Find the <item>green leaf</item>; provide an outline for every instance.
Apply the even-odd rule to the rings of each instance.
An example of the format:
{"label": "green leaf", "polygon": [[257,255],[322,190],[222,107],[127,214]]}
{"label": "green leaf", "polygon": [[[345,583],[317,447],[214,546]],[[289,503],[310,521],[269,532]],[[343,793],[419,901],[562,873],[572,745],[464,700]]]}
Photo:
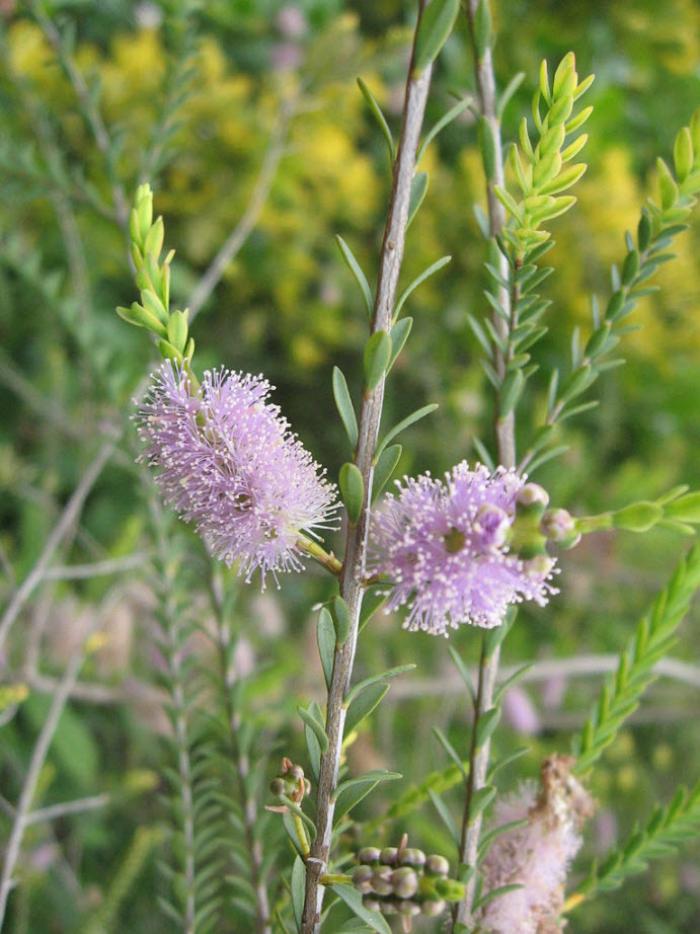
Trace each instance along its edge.
{"label": "green leaf", "polygon": [[497,887],[491,890],[475,901],[473,908],[475,912],[478,909],[482,909],[493,901],[502,896],[509,893],[523,888],[522,884],[513,883]]}
{"label": "green leaf", "polygon": [[355,525],[360,517],[364,500],[364,483],[361,471],[354,463],[347,462],[341,468],[339,474],[339,487],[342,501],[346,508],[350,522]]}
{"label": "green leaf", "polygon": [[337,408],[353,451],[357,444],[359,431],[357,420],[345,377],[341,370],[337,366],[333,368],[333,393]]}
{"label": "green leaf", "polygon": [[482,747],[486,741],[490,738],[498,723],[500,718],[500,709],[493,707],[482,713],[476,725],[476,749]]}
{"label": "green leaf", "polygon": [[429,181],[428,173],[423,172],[419,172],[412,178],[407,227],[411,224],[419,209],[424,199],[427,192]]}
{"label": "green leaf", "polygon": [[360,630],[362,630],[374,614],[386,601],[386,594],[371,590],[365,594],[360,615]]}
{"label": "green leaf", "polygon": [[348,905],[355,915],[369,925],[370,928],[378,934],[392,934],[391,928],[381,914],[377,912],[371,911],[363,906],[361,893],[349,885],[335,885],[330,888],[337,895]]}
{"label": "green leaf", "polygon": [[372,494],[374,500],[382,491],[391,477],[400,459],[403,450],[401,444],[396,444],[388,447],[382,452],[378,459],[374,469]]}
{"label": "green leaf", "polygon": [[338,595],[333,599],[332,612],[336,636],[336,642],[338,646],[343,646],[349,634],[350,626],[350,615],[349,608],[345,600]]}
{"label": "green leaf", "polygon": [[413,670],[417,667],[415,664],[406,664],[389,669],[377,675],[371,676],[359,682],[352,687],[345,700],[346,706],[350,706],[355,698],[364,690],[369,686],[379,682],[386,682],[400,675]]}
{"label": "green leaf", "polygon": [[389,372],[404,346],[412,329],[413,321],[413,317],[407,317],[396,323],[390,330],[391,346],[391,354],[386,370]]}
{"label": "green leaf", "polygon": [[378,330],[371,335],[365,346],[363,358],[366,391],[372,392],[388,370],[392,350],[392,343],[391,338],[385,330]]}
{"label": "green leaf", "polygon": [[456,824],[447,806],[440,796],[431,789],[429,789],[428,794],[431,800],[451,838],[456,843],[458,843],[458,833]]}
{"label": "green leaf", "polygon": [[[416,165],[420,164],[422,158],[430,144],[444,128],[469,107],[471,103],[471,99],[466,97],[451,108],[437,121],[426,135],[418,151],[416,158]],[[521,73],[523,77],[525,73]]]}
{"label": "green leaf", "polygon": [[375,453],[374,462],[377,463],[380,456],[390,442],[402,431],[408,427],[434,411],[438,408],[438,404],[433,403],[425,406],[417,410],[408,416],[391,429],[379,444]]}
{"label": "green leaf", "polygon": [[489,0],[480,0],[476,9],[474,19],[474,40],[478,58],[482,59],[488,47],[490,47],[492,39],[492,21]]}
{"label": "green leaf", "polygon": [[529,671],[534,663],[530,662],[522,665],[506,679],[499,684],[494,694],[493,701],[494,706],[498,706],[502,698],[507,691],[521,680],[524,675]]}
{"label": "green leaf", "polygon": [[443,747],[450,759],[451,759],[458,769],[462,770],[465,780],[467,776],[467,773],[462,763],[462,760],[450,742],[441,729],[437,727],[432,728],[433,733]]}
{"label": "green leaf", "polygon": [[382,782],[400,780],[403,776],[399,773],[380,769],[369,772],[364,775],[344,781],[339,786],[336,793],[336,800],[335,819],[336,823],[342,817],[350,811]]}
{"label": "green leaf", "polygon": [[331,614],[327,608],[323,607],[320,612],[317,623],[317,643],[327,688],[330,689],[330,685],[333,671],[336,640],[335,628]]}
{"label": "green leaf", "polygon": [[372,93],[362,78],[358,77],[357,82],[361,92],[371,111],[383,135],[387,145],[390,163],[394,161],[396,153],[395,149],[395,145],[392,134],[380,106]]}
{"label": "green leaf", "polygon": [[301,929],[302,916],[305,897],[305,888],[306,872],[303,860],[297,855],[294,862],[291,877],[291,892],[294,915],[298,930]]}
{"label": "green leaf", "polygon": [[324,726],[317,720],[309,710],[299,706],[297,712],[306,725],[311,729],[318,741],[322,753],[326,752],[328,748],[328,738],[326,734]]}
{"label": "green leaf", "polygon": [[[317,782],[320,771],[321,745],[315,730],[305,720],[305,736],[309,758],[312,768],[313,777]],[[318,704],[315,701],[310,703],[307,709],[308,714],[316,723],[321,724],[323,716],[322,712]]]}
{"label": "green leaf", "polygon": [[394,312],[394,321],[398,318],[405,303],[416,288],[434,274],[448,264],[451,260],[452,256],[443,256],[427,268],[406,287],[401,294],[397,302]]}
{"label": "green leaf", "polygon": [[373,307],[373,302],[372,293],[367,279],[349,246],[340,235],[336,235],[336,240],[344,260],[355,278],[358,285],[362,293],[368,314],[371,318]]}
{"label": "green leaf", "polygon": [[433,0],[422,15],[418,28],[416,39],[413,63],[415,72],[421,72],[435,60],[452,32],[460,7],[460,0]]}
{"label": "green leaf", "polygon": [[385,682],[378,682],[370,685],[364,689],[357,695],[348,709],[345,726],[345,731],[346,735],[352,732],[364,718],[368,716],[379,704],[389,689],[389,685]]}

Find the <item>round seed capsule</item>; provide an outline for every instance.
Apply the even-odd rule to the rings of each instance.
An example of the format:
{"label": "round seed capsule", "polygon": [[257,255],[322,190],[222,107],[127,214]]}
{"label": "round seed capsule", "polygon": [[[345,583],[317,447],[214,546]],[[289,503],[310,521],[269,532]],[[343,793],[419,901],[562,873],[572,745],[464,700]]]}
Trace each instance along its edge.
{"label": "round seed capsule", "polygon": [[421,912],[428,917],[436,917],[444,912],[446,907],[446,902],[443,900],[426,900],[421,905]]}
{"label": "round seed capsule", "polygon": [[381,911],[382,903],[377,899],[371,896],[365,895],[362,900],[363,906],[370,910],[375,911]]}
{"label": "round seed capsule", "polygon": [[385,896],[393,894],[393,887],[391,879],[392,873],[389,867],[380,867],[373,872],[372,881],[372,888],[377,894]]}
{"label": "round seed capsule", "polygon": [[447,876],[449,872],[449,861],[444,857],[437,854],[428,855],[425,865],[426,871],[432,875]]}
{"label": "round seed capsule", "polygon": [[355,868],[352,874],[352,880],[353,886],[361,892],[366,894],[372,892],[372,883],[373,871],[370,865],[360,865]]}
{"label": "round seed capsule", "polygon": [[398,848],[394,847],[386,847],[381,850],[380,858],[381,864],[392,866],[397,864],[398,858]]}
{"label": "round seed capsule", "polygon": [[410,899],[416,892],[418,888],[418,879],[414,870],[409,867],[403,867],[394,871],[391,878],[394,894],[401,899]]}
{"label": "round seed capsule", "polygon": [[388,915],[393,915],[397,914],[397,906],[395,902],[391,901],[382,901],[381,904],[381,910],[383,914]]}
{"label": "round seed capsule", "polygon": [[402,865],[406,866],[419,867],[424,865],[426,860],[426,855],[422,850],[415,848],[407,848],[401,852],[400,856]]}
{"label": "round seed capsule", "polygon": [[380,854],[380,848],[368,846],[361,849],[357,855],[358,861],[361,863],[368,864],[380,861],[379,860]]}
{"label": "round seed capsule", "polygon": [[408,900],[403,900],[398,905],[398,911],[401,915],[411,917],[420,914],[421,909],[419,905],[412,901]]}

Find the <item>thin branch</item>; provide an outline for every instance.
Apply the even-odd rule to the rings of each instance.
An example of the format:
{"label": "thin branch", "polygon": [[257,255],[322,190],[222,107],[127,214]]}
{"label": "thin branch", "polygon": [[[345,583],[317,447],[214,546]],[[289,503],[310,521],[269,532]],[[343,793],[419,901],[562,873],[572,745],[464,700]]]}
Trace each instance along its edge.
{"label": "thin branch", "polygon": [[[133,679],[129,679],[114,687],[94,682],[76,682],[71,689],[70,695],[71,699],[99,705],[122,704],[150,704],[162,706],[167,702],[167,697],[163,692],[147,684]],[[37,673],[33,673],[23,679],[31,690],[52,695],[56,690],[60,682],[57,678]]]}
{"label": "thin branch", "polygon": [[[319,879],[327,870],[331,846],[334,811],[346,713],[345,699],[350,688],[357,642],[363,591],[363,579],[374,467],[373,460],[378,440],[386,379],[382,378],[374,389],[364,393],[359,423],[359,437],[354,460],[364,480],[365,501],[357,525],[347,522],[343,568],[340,580],[340,593],[349,608],[349,633],[344,643],[335,649],[334,663],[326,710],[327,751],[321,757],[316,799],[316,835],[306,866],[306,889],[301,928],[302,934],[319,934],[324,889]],[[393,185],[380,257],[378,281],[370,331],[390,331],[406,235],[412,181],[431,77],[430,65],[417,75],[413,74],[413,52],[405,94],[402,124],[393,177]]]}
{"label": "thin branch", "polygon": [[[495,238],[502,230],[505,223],[505,211],[495,193],[495,187],[504,185],[504,166],[500,122],[498,114],[496,85],[491,48],[487,46],[480,55],[477,45],[475,20],[480,3],[488,4],[489,0],[464,0],[473,50],[478,101],[483,118],[489,123],[494,143],[493,174],[487,181],[487,192],[490,234]],[[490,738],[474,749],[468,777],[460,847],[460,862],[475,868],[483,813],[471,815],[471,803],[476,792],[485,785],[490,755]],[[483,713],[492,707],[500,657],[500,642],[487,652],[487,637],[484,636],[477,682],[477,702],[475,706],[475,727],[471,735],[476,736],[476,725]],[[503,417],[497,415],[495,425],[499,464],[509,468],[516,465],[515,424],[514,411]],[[470,926],[477,876],[474,872],[466,885],[464,899],[455,908],[452,920]],[[510,326],[509,321],[512,313],[510,291],[506,288],[500,288],[498,298],[507,320],[503,320],[494,313],[493,324],[498,334],[507,339]],[[501,278],[506,282],[511,281],[507,258],[499,250],[498,265]],[[496,348],[496,371],[501,379],[505,376],[506,361],[501,351]]]}
{"label": "thin branch", "polygon": [[127,556],[90,563],[64,566],[57,566],[47,569],[43,575],[43,580],[80,580],[116,574],[144,566],[150,560],[149,552],[138,552]]}
{"label": "thin branch", "polygon": [[[519,683],[537,683],[557,678],[587,677],[605,674],[616,671],[619,664],[619,657],[615,655],[587,655],[558,659],[549,659],[536,662],[520,676]],[[464,694],[464,683],[462,679],[451,675],[441,678],[417,680],[413,677],[409,682],[397,681],[388,699],[390,703],[412,698],[459,695]],[[654,668],[655,673],[700,690],[700,667],[677,659],[666,658],[659,661]],[[501,667],[498,676],[498,682],[504,682],[522,666],[515,664]],[[478,678],[478,667],[474,667],[469,673],[474,681]]]}
{"label": "thin branch", "polygon": [[20,854],[23,837],[39,777],[64,708],[84,660],[84,648],[80,649],[69,662],[52,700],[47,717],[43,725],[33,751],[29,766],[15,810],[10,834],[5,851],[5,855],[0,882],[0,929],[3,923],[10,893],[14,885],[13,876]]}
{"label": "thin branch", "polygon": [[102,445],[94,459],[87,468],[80,482],[65,507],[58,521],[48,537],[43,551],[33,568],[18,588],[0,620],[0,648],[2,648],[9,632],[24,605],[43,578],[54,553],[77,521],[87,497],[112,454],[117,441],[109,441]]}
{"label": "thin branch", "polygon": [[289,126],[297,107],[297,97],[291,97],[281,102],[279,115],[277,120],[257,178],[244,213],[195,287],[188,301],[190,325],[194,320],[220,281],[227,268],[238,253],[257,224],[275,178],[279,164],[285,149]]}
{"label": "thin branch", "polygon": [[26,826],[39,823],[48,822],[68,816],[79,814],[105,807],[110,803],[111,798],[108,794],[104,793],[99,795],[56,804],[32,811],[27,814],[24,822]]}

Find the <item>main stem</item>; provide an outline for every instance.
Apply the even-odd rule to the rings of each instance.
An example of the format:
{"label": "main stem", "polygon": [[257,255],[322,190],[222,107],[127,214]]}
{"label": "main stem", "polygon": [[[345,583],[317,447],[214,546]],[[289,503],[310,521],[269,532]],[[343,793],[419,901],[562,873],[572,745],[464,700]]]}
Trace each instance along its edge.
{"label": "main stem", "polygon": [[[500,658],[500,642],[488,651],[486,637],[484,636],[478,674],[472,737],[472,745],[460,844],[460,862],[475,868],[482,822],[481,813],[472,816],[471,808],[475,793],[485,785],[490,757],[490,739],[476,747],[476,733],[480,718],[492,705]],[[467,0],[466,7],[474,55],[477,92],[481,113],[490,125],[495,145],[495,156],[492,177],[487,180],[487,191],[490,232],[494,238],[502,231],[505,223],[505,210],[495,194],[495,186],[504,186],[504,170],[500,122],[498,117],[496,88],[491,47],[487,46],[480,56],[475,39],[475,21],[479,0]],[[496,407],[495,429],[499,463],[506,467],[514,467],[516,462],[514,411],[502,418]],[[471,922],[477,875],[473,872],[466,886],[465,897],[454,912],[454,920],[466,924]],[[498,301],[509,317],[512,313],[509,289],[501,288]],[[505,282],[509,281],[508,261],[499,250],[498,265],[500,276]],[[507,338],[509,323],[494,313],[493,323],[498,333]],[[497,349],[495,362],[498,376],[502,380],[505,375],[506,361],[502,352]]]}
{"label": "main stem", "polygon": [[[343,645],[336,647],[332,677],[327,699],[326,722],[328,748],[321,758],[316,801],[316,836],[306,863],[306,893],[302,921],[302,934],[317,934],[320,930],[320,917],[324,891],[319,879],[327,870],[330,853],[335,801],[346,713],[345,699],[350,687],[356,649],[363,592],[363,578],[372,489],[374,453],[377,445],[383,402],[385,381],[383,377],[374,389],[364,394],[359,421],[359,437],[354,460],[363,477],[365,494],[363,509],[356,525],[347,524],[343,569],[340,576],[340,594],[348,605],[350,621],[349,635]],[[381,251],[376,295],[370,331],[390,330],[404,248],[412,181],[431,74],[430,66],[415,76],[412,55],[406,88],[401,132],[393,172],[393,185]]]}

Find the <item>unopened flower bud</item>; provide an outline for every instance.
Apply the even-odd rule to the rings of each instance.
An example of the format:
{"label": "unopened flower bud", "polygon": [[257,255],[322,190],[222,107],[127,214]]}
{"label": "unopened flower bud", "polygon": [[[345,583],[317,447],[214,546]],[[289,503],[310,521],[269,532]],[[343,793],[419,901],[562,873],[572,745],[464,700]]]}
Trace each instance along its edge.
{"label": "unopened flower bud", "polygon": [[368,846],[363,848],[358,852],[357,856],[359,863],[368,864],[378,862],[380,857],[380,848]]}
{"label": "unopened flower bud", "polygon": [[541,531],[548,539],[559,542],[571,536],[575,529],[575,520],[567,510],[558,508],[546,512],[542,518],[540,525]]}
{"label": "unopened flower bud", "polygon": [[446,908],[446,904],[444,900],[429,899],[422,902],[421,909],[422,914],[429,917],[435,917],[443,913]]}
{"label": "unopened flower bud", "polygon": [[287,790],[286,783],[283,779],[278,777],[272,780],[270,784],[270,790],[273,795],[278,796],[285,794]]}
{"label": "unopened flower bud", "polygon": [[479,536],[481,546],[487,549],[497,549],[506,543],[511,521],[507,513],[496,504],[484,503],[477,511],[474,523],[474,529]]}
{"label": "unopened flower bud", "polygon": [[391,878],[394,894],[402,899],[409,899],[417,892],[418,886],[418,878],[414,870],[409,867],[403,867],[394,871]]}
{"label": "unopened flower bud", "polygon": [[398,909],[396,903],[392,901],[384,901],[380,903],[381,905],[381,912],[385,915],[394,915],[398,913]]}
{"label": "unopened flower bud", "polygon": [[540,485],[533,483],[526,483],[517,494],[517,503],[527,508],[535,506],[546,508],[549,503],[549,495]]}
{"label": "unopened flower bud", "polygon": [[449,872],[449,863],[446,858],[438,854],[433,854],[428,856],[425,865],[426,872],[431,875],[447,876]]}
{"label": "unopened flower bud", "polygon": [[386,847],[381,850],[380,860],[384,865],[393,866],[397,864],[398,860],[398,854],[399,852],[397,847]]}
{"label": "unopened flower bud", "polygon": [[397,907],[400,915],[410,917],[420,914],[420,906],[414,902],[409,900],[402,900]]}
{"label": "unopened flower bud", "polygon": [[420,867],[424,865],[426,860],[426,855],[422,850],[415,848],[408,848],[401,851],[400,856],[401,864],[407,866]]}
{"label": "unopened flower bud", "polygon": [[376,911],[381,911],[382,903],[377,899],[373,897],[365,895],[362,900],[363,906],[369,910]]}
{"label": "unopened flower bud", "polygon": [[355,868],[352,874],[352,882],[354,887],[364,894],[372,892],[372,885],[373,869],[368,865],[360,865]]}
{"label": "unopened flower bud", "polygon": [[302,767],[298,765],[293,765],[289,770],[289,776],[293,779],[298,781],[304,779],[304,772]]}
{"label": "unopened flower bud", "polygon": [[386,896],[393,893],[393,887],[391,879],[392,875],[392,870],[388,867],[379,867],[373,872],[372,879],[372,887],[373,891],[380,895]]}

